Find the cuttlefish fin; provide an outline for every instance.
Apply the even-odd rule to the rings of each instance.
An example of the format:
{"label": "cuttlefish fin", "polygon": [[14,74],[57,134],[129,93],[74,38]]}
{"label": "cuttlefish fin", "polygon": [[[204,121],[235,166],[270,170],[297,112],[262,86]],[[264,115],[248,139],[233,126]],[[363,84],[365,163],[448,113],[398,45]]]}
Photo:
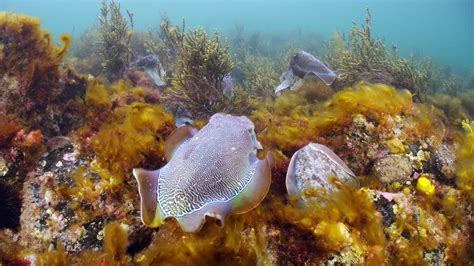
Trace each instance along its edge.
{"label": "cuttlefish fin", "polygon": [[141,218],[143,223],[148,226],[153,227],[158,227],[164,222],[164,218],[158,203],[158,191],[157,193],[159,174],[160,176],[160,170],[153,171],[149,171],[142,169],[138,168],[134,168],[133,173],[138,183],[138,185],[141,203]]}
{"label": "cuttlefish fin", "polygon": [[201,216],[191,214],[183,217],[177,218],[177,220],[181,228],[184,232],[191,233],[198,232],[203,226],[205,222],[205,216],[201,215]]}
{"label": "cuttlefish fin", "polygon": [[176,129],[166,140],[164,145],[165,151],[165,157],[167,161],[170,161],[176,149],[183,143],[187,140],[193,137],[198,131],[197,129],[189,125],[187,125]]}
{"label": "cuttlefish fin", "polygon": [[236,198],[234,202],[233,210],[232,214],[238,214],[247,212],[257,207],[267,194],[269,190],[271,181],[271,169],[274,163],[274,159],[272,154],[268,152],[264,160],[258,160],[254,163],[256,163],[254,175],[250,182],[247,186]]}
{"label": "cuttlefish fin", "polygon": [[226,216],[232,212],[232,202],[212,202],[207,204],[200,209],[190,214],[185,215],[177,218],[179,224],[183,231],[192,233],[198,231],[202,228],[206,221],[206,217],[210,217],[214,218],[220,222],[220,226],[224,227],[224,221]]}

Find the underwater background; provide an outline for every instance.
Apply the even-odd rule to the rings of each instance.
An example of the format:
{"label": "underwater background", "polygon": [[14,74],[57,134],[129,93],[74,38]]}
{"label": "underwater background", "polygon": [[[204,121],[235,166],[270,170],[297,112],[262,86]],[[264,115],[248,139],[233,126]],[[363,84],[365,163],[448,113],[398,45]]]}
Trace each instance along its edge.
{"label": "underwater background", "polygon": [[0,265],[473,265],[474,253],[474,0],[277,1],[199,1],[93,0],[71,1],[46,0],[0,0]]}
{"label": "underwater background", "polygon": [[[469,0],[408,0],[396,1],[390,0],[378,1],[374,0],[354,1],[341,0],[331,1],[318,0],[308,1],[273,0],[241,1],[232,0],[216,1],[209,0],[197,1],[149,1],[145,0],[129,1],[121,1],[123,9],[132,11],[137,18],[135,22],[136,29],[145,30],[153,27],[160,21],[161,15],[166,14],[174,21],[185,19],[190,27],[200,26],[211,32],[216,29],[224,33],[232,29],[236,23],[242,24],[249,31],[264,34],[283,35],[282,38],[290,39],[299,32],[312,32],[323,35],[327,40],[334,31],[342,31],[348,29],[357,18],[362,18],[367,7],[372,11],[375,24],[372,31],[379,36],[383,36],[387,45],[397,44],[402,55],[429,56],[436,60],[450,65],[454,70],[466,73],[474,67],[474,3]],[[88,27],[95,24],[101,1],[85,0],[65,1],[55,0],[3,0],[0,4],[0,10],[16,12],[42,18],[43,26],[49,29],[56,38],[62,33],[71,33],[76,37]]]}

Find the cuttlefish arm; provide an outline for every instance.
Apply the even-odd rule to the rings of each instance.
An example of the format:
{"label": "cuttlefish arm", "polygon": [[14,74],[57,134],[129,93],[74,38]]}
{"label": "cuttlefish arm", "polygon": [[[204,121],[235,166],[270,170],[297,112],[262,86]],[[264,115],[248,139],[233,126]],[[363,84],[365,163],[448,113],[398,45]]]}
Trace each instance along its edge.
{"label": "cuttlefish arm", "polygon": [[161,87],[166,85],[166,83],[160,75],[161,74],[158,74],[154,68],[145,68],[144,70],[157,86]]}
{"label": "cuttlefish arm", "polygon": [[290,69],[286,71],[281,75],[280,80],[281,83],[274,89],[275,94],[278,95],[280,94],[282,90],[284,90],[293,86],[296,80],[296,78],[291,69]]}
{"label": "cuttlefish arm", "polygon": [[216,201],[207,204],[200,209],[192,213],[178,217],[177,220],[184,232],[196,232],[200,230],[204,224],[206,216],[219,220],[221,226],[223,226],[226,217],[232,214],[239,214],[248,212],[257,207],[267,194],[271,183],[271,169],[273,162],[273,157],[271,153],[267,153],[265,160],[259,160],[255,157],[250,159],[255,167],[254,175],[248,185],[235,197],[226,201]]}

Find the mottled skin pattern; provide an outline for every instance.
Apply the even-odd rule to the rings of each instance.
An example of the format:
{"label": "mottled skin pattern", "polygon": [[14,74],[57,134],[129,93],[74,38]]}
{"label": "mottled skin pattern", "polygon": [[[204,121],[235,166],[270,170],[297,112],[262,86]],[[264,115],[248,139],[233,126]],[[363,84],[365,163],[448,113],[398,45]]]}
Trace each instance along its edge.
{"label": "mottled skin pattern", "polygon": [[143,68],[155,68],[158,66],[159,62],[159,56],[157,55],[155,55],[151,54],[153,55],[148,55],[144,57],[137,60],[130,64],[130,66],[137,66]]}
{"label": "mottled skin pattern", "polygon": [[161,169],[158,184],[158,201],[165,216],[172,216],[177,217],[189,214],[203,207],[208,203],[219,201],[228,201],[236,196],[247,186],[254,174],[255,164],[250,163],[256,159],[255,155],[258,144],[253,129],[253,124],[247,117],[238,117],[227,115],[217,114],[210,118],[209,123],[190,139],[177,148],[173,155],[172,159],[166,166]]}
{"label": "mottled skin pattern", "polygon": [[307,74],[312,74],[320,78],[327,85],[331,85],[334,81],[336,77],[336,73],[330,69],[312,55],[304,51],[300,51],[293,54],[292,58],[290,62],[290,68],[296,76],[303,79]]}
{"label": "mottled skin pattern", "polygon": [[326,147],[322,145],[313,143],[304,147],[295,153],[290,164],[290,168],[287,177],[287,189],[290,194],[295,194],[303,191],[309,188],[313,188],[317,189],[321,188],[331,192],[335,191],[336,189],[329,181],[330,176],[334,176],[344,182],[358,186],[358,182],[354,174],[339,157]]}
{"label": "mottled skin pattern", "polygon": [[298,90],[303,84],[304,78],[308,75],[312,75],[318,78],[327,85],[329,86],[336,80],[337,74],[312,55],[304,51],[300,51],[293,54],[290,62],[288,70],[283,73],[280,77],[281,84],[276,87],[274,91],[278,95],[283,90],[289,88],[292,90]]}

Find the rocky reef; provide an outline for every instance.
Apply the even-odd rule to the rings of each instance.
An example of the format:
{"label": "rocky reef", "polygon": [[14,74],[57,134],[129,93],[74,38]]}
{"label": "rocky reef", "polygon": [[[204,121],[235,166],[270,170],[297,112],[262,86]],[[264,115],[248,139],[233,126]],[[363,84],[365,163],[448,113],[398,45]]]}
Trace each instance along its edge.
{"label": "rocky reef", "polygon": [[[312,76],[297,90],[275,95],[273,90],[294,51],[293,44],[285,44],[271,50],[262,49],[257,36],[240,33],[227,41],[218,33],[209,36],[204,30],[173,26],[166,17],[156,32],[134,32],[131,12],[127,21],[118,4],[103,2],[100,31],[79,39],[71,55],[66,59],[72,36],[61,35],[62,46],[55,45],[48,31],[40,27],[39,19],[8,13],[0,14],[0,265],[208,265],[218,264],[273,265],[354,264],[386,265],[467,265],[474,260],[473,184],[474,180],[474,134],[472,81],[445,86],[432,79],[430,66],[388,53],[382,41],[372,37],[370,12],[363,27],[353,27],[347,44],[341,35],[335,35],[326,54],[317,55],[341,73],[331,87]],[[167,163],[166,146],[179,118],[177,105],[193,117],[191,125],[200,130],[215,112],[247,116],[253,126],[248,129],[259,159],[269,152],[268,166],[272,166],[270,188],[262,202],[246,211],[225,217],[205,217],[203,227],[193,233],[183,231],[176,219],[167,219],[157,228],[149,228],[140,221],[140,197],[137,183],[132,174],[132,168],[159,169]],[[157,53],[166,71],[166,85],[158,89],[142,70],[129,68],[130,59],[142,57]],[[302,40],[299,47],[315,53],[323,53],[324,49]],[[288,171],[296,184],[305,184],[291,194],[286,182]],[[89,43],[101,43],[100,49],[91,52]],[[232,91],[224,88],[229,76],[232,80]],[[325,176],[319,172],[325,168],[337,169]],[[305,147],[319,147],[319,155]],[[295,163],[299,169],[290,172]],[[310,178],[319,178],[316,184]]]}

